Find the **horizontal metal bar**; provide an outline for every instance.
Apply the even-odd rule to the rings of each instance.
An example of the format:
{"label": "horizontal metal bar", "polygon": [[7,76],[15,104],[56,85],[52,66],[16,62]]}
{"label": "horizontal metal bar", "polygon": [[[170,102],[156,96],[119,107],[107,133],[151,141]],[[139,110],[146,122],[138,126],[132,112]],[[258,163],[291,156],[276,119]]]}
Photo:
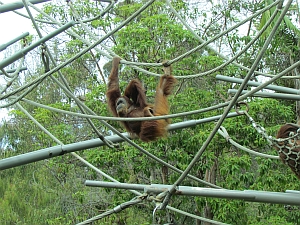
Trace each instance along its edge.
{"label": "horizontal metal bar", "polygon": [[[169,125],[168,130],[169,131],[171,131],[185,128],[190,127],[196,126],[196,125],[205,123],[210,122],[216,121],[220,119],[222,115],[218,115],[216,116],[210,117],[197,120],[192,120],[181,122],[176,123]],[[232,111],[232,113],[229,113],[226,118],[230,118],[235,117],[240,115]]]}
{"label": "horizontal metal bar", "polygon": [[[241,200],[253,202],[260,202],[276,204],[284,204],[295,205],[300,206],[300,197],[299,193],[287,192],[270,192],[264,191],[246,190],[242,191],[234,190],[221,189],[207,188],[194,187],[184,186],[178,186],[176,189],[175,195],[199,196],[206,197],[218,198],[233,199]],[[112,182],[94,181],[90,180],[86,180],[85,183],[86,186],[96,187],[113,188],[143,191],[149,193],[159,194],[172,188],[172,185],[150,184],[152,185],[133,184]]]}
{"label": "horizontal metal bar", "polygon": [[[252,96],[256,97],[269,98],[281,99],[290,100],[296,100],[296,101],[300,100],[300,95],[286,94],[277,93],[265,92],[257,92],[252,95]],[[230,94],[234,94],[238,91],[235,89],[229,89],[228,92]],[[242,91],[241,95],[242,94],[245,94],[249,92],[247,91]]]}
{"label": "horizontal metal bar", "polygon": [[[0,5],[0,13],[2,13],[14,10],[20,9],[24,7],[24,5],[22,1],[18,1],[20,2],[14,2]],[[30,3],[35,4],[41,3],[49,1],[52,1],[50,0],[29,0]]]}
{"label": "horizontal metal bar", "polygon": [[[35,151],[3,159],[0,160],[0,170],[3,170],[34,162],[46,159],[63,155],[67,153],[93,148],[106,145],[99,139],[94,139],[85,141],[59,146],[55,146]],[[169,125],[168,130],[171,131],[195,126],[199,124],[214,121],[219,119],[222,115],[212,117],[198,120],[194,120],[177,123]],[[104,137],[110,141],[116,143],[123,142],[123,139],[117,135],[113,135],[109,136]],[[236,113],[229,113],[227,118],[231,117],[240,116]],[[129,135],[126,133],[121,133],[125,136],[129,138]]]}
{"label": "horizontal metal bar", "polygon": [[[295,89],[291,88],[283,87],[275,85],[268,85],[264,88],[266,89],[283,92],[285,93],[294,94],[300,94],[300,90]],[[242,79],[231,77],[221,75],[217,75],[216,78],[218,80],[227,81],[233,83],[237,83],[241,84],[244,80]],[[248,85],[257,87],[258,86],[262,84],[263,83],[258,82],[250,81],[246,84]]]}
{"label": "horizontal metal bar", "polygon": [[8,42],[4,44],[0,45],[0,51],[2,51],[7,48],[7,47],[20,40],[29,35],[29,32],[25,32],[27,33],[24,33]]}
{"label": "horizontal metal bar", "polygon": [[56,30],[47,35],[36,42],[21,50],[15,53],[11,56],[6,58],[0,62],[0,69],[2,69],[10,64],[26,55],[27,53],[40,45],[44,43],[50,39],[63,32],[74,25],[75,25],[75,21],[71,21],[66,24],[62,26]]}

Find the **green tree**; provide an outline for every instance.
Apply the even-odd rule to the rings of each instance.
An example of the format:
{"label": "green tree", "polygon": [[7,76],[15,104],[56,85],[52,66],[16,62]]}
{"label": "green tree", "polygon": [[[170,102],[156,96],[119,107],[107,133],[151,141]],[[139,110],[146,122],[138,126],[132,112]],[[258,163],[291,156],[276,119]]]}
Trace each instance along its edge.
{"label": "green tree", "polygon": [[[107,180],[69,155],[64,156],[38,162],[1,172],[0,193],[0,220],[4,224],[74,224],[101,213],[133,198],[133,193],[112,189],[88,188],[82,184],[84,180]],[[298,181],[288,168],[279,161],[256,157],[231,146],[221,135],[216,135],[190,173],[196,177],[226,189],[245,190],[283,191],[287,189],[299,189]],[[155,1],[149,8],[103,43],[124,59],[135,62],[156,62],[168,59],[174,59],[201,44],[200,39],[190,32],[166,6],[165,1]],[[170,202],[172,206],[207,218],[232,224],[299,224],[299,211],[297,207],[268,204],[249,203],[243,201],[184,196],[173,196]],[[121,143],[115,148],[101,147],[80,152],[82,156],[95,166],[121,182],[145,184],[157,183],[172,184],[177,180],[180,174],[149,158],[127,143]],[[52,39],[49,45],[58,63],[71,57],[87,46],[85,40],[92,40],[110,31],[140,8],[144,1],[125,1],[117,4],[102,17],[98,18],[99,10],[104,9],[107,3],[84,1],[74,1],[73,5],[82,20],[94,18],[94,20],[84,22],[93,33],[88,33],[79,25],[73,26],[72,33]],[[67,80],[69,90],[95,112],[99,115],[109,115],[105,101],[106,81],[110,70],[108,62],[101,71],[102,59],[101,52],[95,50],[87,53],[61,70],[61,74],[52,75],[63,83]],[[199,1],[185,1],[177,0],[171,2],[180,15],[191,24],[198,35],[204,40],[208,40],[269,3],[265,1],[261,3],[246,0],[229,2],[223,5],[215,4],[211,1],[199,11]],[[233,84],[216,81],[215,76],[220,73],[227,76],[244,77],[247,71],[243,70],[236,64],[231,64],[213,73],[188,79],[180,79],[170,100],[171,113],[185,112],[207,107],[230,100],[227,91]],[[170,132],[169,137],[150,143],[144,143],[138,140],[133,140],[151,153],[179,169],[184,170],[189,164],[209,135],[215,124],[205,123],[195,127]],[[3,144],[0,157],[3,158],[57,145],[49,136],[44,133],[19,109],[15,108],[11,113],[10,119],[1,125],[0,131]],[[85,119],[69,115],[57,113],[22,103],[21,104],[39,122],[62,142],[66,144],[98,137]],[[247,98],[250,115],[274,137],[281,124],[293,121],[296,117],[295,102],[256,98]],[[297,61],[298,37],[295,28],[287,24],[279,29],[258,70],[279,73],[293,62]],[[226,120],[223,124],[232,139],[242,145],[259,152],[275,155],[276,151],[268,145],[266,140],[253,128],[249,120],[244,115]],[[211,70],[227,61],[209,47],[195,52],[173,64],[173,74],[177,76],[197,74]],[[53,107],[74,112],[82,112],[73,100],[51,78],[47,78],[26,97],[32,100]],[[234,55],[244,47],[258,31],[272,9],[260,18],[255,18],[248,23],[245,34],[234,30],[213,43],[214,48],[230,57]],[[154,206],[150,203],[146,202],[98,221],[94,224],[151,224]],[[146,86],[149,102],[153,102],[157,78],[145,74],[129,66],[121,66],[121,89],[133,78],[140,78]],[[77,17],[64,2],[46,4],[43,10],[48,15],[63,23]],[[170,217],[180,224],[201,224],[200,221],[172,212],[158,211],[155,216],[163,223]],[[251,66],[258,49],[263,45],[263,38],[249,48],[249,50],[235,61],[244,66]],[[203,113],[171,119],[173,123],[196,119],[200,119],[222,114],[223,110],[219,109]],[[38,77],[45,69],[41,66],[10,88],[16,88]],[[206,185],[186,178],[181,185],[206,187]],[[102,126],[98,120],[93,120],[96,127],[105,135],[112,134],[107,128]],[[161,73],[161,68],[142,67],[150,72]],[[53,26],[41,23],[41,28],[48,32]],[[117,122],[109,122],[120,131],[125,131]],[[49,20],[48,16],[40,14],[38,19]],[[284,85],[294,87],[287,82],[279,82]],[[260,79],[254,75],[253,80]]]}

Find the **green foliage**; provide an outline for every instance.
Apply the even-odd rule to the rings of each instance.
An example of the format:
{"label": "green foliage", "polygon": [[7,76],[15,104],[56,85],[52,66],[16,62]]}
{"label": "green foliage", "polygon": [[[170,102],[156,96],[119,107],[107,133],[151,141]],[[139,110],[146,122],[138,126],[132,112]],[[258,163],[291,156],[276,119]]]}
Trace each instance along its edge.
{"label": "green foliage", "polygon": [[[188,50],[195,47],[197,43],[196,39],[187,30],[183,29],[182,25],[167,14],[164,2],[156,1],[149,9],[142,14],[133,22],[129,24],[117,33],[115,36],[117,43],[113,49],[119,55],[128,60],[135,61],[155,62],[166,59],[171,59]],[[192,70],[191,66],[195,67],[195,64],[190,63],[196,60],[198,53],[196,53],[180,61],[173,74],[180,75],[191,74]],[[123,19],[124,15],[131,15],[135,8],[140,6],[140,4],[131,4],[129,5],[124,5],[116,9],[120,12],[121,22]],[[115,19],[118,20],[118,15]]]}
{"label": "green foliage", "polygon": [[[90,188],[83,185],[83,180],[109,180],[76,160],[70,154],[0,172],[0,221],[4,224],[74,224],[106,211],[133,198],[133,193],[114,189]],[[189,174],[227,189],[242,190],[246,189],[272,191],[299,190],[299,182],[287,167],[279,161],[252,156],[232,146],[217,133]],[[165,1],[156,1],[148,9],[108,39],[105,44],[124,59],[137,62],[155,62],[167,59],[173,59],[200,45],[198,39],[179,22],[166,6]],[[212,219],[232,224],[300,224],[299,207],[272,204],[250,203],[236,200],[185,196],[172,196],[170,205],[188,212],[197,212],[200,216],[210,211]],[[144,184],[158,183],[173,184],[178,178],[180,174],[153,160],[127,143],[120,143],[117,148],[100,147],[83,151],[79,154],[96,167],[121,182]],[[191,79],[179,79],[173,95],[169,99],[171,113],[186,112],[208,107],[223,102],[227,97],[227,89],[232,88],[232,84],[216,81],[215,75],[220,73],[227,76],[244,77],[247,72],[232,64],[212,74]],[[254,12],[270,2],[256,3],[248,1],[231,1],[224,5],[213,5],[213,1],[207,2],[207,9],[185,1],[178,0],[171,2],[181,16],[192,25],[196,33],[206,40],[220,33],[242,19],[238,15]],[[70,90],[98,115],[108,116],[105,94],[108,70],[103,72],[94,64],[100,62],[100,52],[95,55],[88,53],[61,70],[63,77],[54,74],[61,82],[68,81]],[[170,132],[169,137],[150,143],[143,143],[138,140],[133,140],[147,151],[181,170],[185,170],[210,134],[215,125],[213,122],[198,125],[194,127]],[[10,112],[10,119],[1,125],[0,130],[2,145],[0,157],[4,158],[56,145],[52,139],[38,128],[22,111],[15,109]],[[23,104],[33,117],[58,139],[65,144],[97,138],[85,119]],[[294,61],[299,61],[298,32],[289,19],[285,17],[285,22],[270,46],[262,63],[263,71],[271,71],[280,72]],[[264,127],[269,135],[275,136],[280,125],[289,122],[294,122],[296,118],[294,102],[269,99],[249,98],[250,114],[257,123]],[[245,116],[226,119],[223,124],[232,139],[244,146],[258,152],[274,155],[277,153],[256,130]],[[203,48],[173,64],[173,74],[179,76],[202,73],[222,65],[225,61],[212,51]],[[27,98],[49,106],[74,112],[81,112],[72,99],[68,97],[52,79],[45,79]],[[142,5],[143,1],[123,1],[115,5],[113,9],[102,17],[85,23],[98,36],[107,33],[126,19]],[[94,224],[151,224],[154,204],[145,202],[98,221]],[[251,21],[247,35],[234,31],[212,44],[230,56],[241,50],[257,32],[257,27],[263,25],[270,15],[270,11],[263,15],[259,25],[257,19]],[[56,37],[51,43],[57,64],[70,58],[86,47],[84,42],[73,36]],[[120,73],[120,85],[122,90],[133,77],[138,77],[144,82],[150,102],[153,102],[158,78],[146,75],[127,66],[122,66]],[[85,0],[71,2],[82,19],[95,18],[107,4]],[[62,22],[73,20],[73,15],[65,3],[44,4],[44,12]],[[259,40],[244,54],[236,61],[250,67],[263,42]],[[173,123],[200,119],[222,114],[224,109],[220,109],[172,119]],[[169,213],[180,224],[194,224],[195,220],[181,215]],[[77,25],[72,28],[80,37],[89,40],[93,38]],[[185,179],[181,185],[200,187],[207,186],[191,179]],[[97,120],[92,121],[105,136],[112,133]],[[28,75],[23,79],[27,82],[39,76],[43,68],[39,68],[35,74]],[[168,216],[165,211],[161,211],[156,214],[164,223]],[[121,131],[125,131],[118,122],[108,122]],[[161,68],[144,68],[152,72],[161,73]],[[42,23],[42,28],[47,31],[53,28]],[[294,87],[294,82],[280,82],[285,85]],[[48,19],[42,15],[37,15],[41,19]]]}
{"label": "green foliage", "polygon": [[279,216],[272,216],[267,219],[264,219],[260,221],[255,220],[250,223],[252,225],[252,224],[255,225],[292,225],[295,223],[290,223],[288,222],[283,218]]}
{"label": "green foliage", "polygon": [[245,202],[237,201],[237,200],[215,199],[217,200],[212,200],[211,207],[212,205],[213,210],[215,213],[215,218],[217,221],[221,221],[225,223],[234,224],[247,224],[247,223],[249,219],[245,211],[246,210],[246,206]]}
{"label": "green foliage", "polygon": [[[285,22],[281,24],[281,26],[280,30],[283,30],[287,28],[289,31],[294,33],[299,39],[300,34],[300,30],[292,23],[289,17],[285,16],[283,20]],[[270,18],[273,13],[275,12],[276,6],[274,7],[262,14],[260,23],[258,29],[260,30],[266,23]],[[278,12],[275,18],[272,22],[271,24],[264,33],[262,37],[265,38],[267,38],[279,17],[280,16]],[[267,6],[272,4],[274,2],[270,0],[266,0],[264,1],[263,2],[264,6]]]}

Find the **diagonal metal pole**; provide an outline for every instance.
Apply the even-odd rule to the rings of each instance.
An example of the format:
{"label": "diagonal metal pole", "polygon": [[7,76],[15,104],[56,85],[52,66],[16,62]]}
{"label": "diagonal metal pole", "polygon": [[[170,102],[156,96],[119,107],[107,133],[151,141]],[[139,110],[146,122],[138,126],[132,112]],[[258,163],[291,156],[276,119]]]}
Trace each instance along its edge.
{"label": "diagonal metal pole", "polygon": [[[103,141],[99,139],[95,139],[63,145],[62,143],[53,138],[50,134],[46,132],[49,135],[58,143],[62,144],[60,145],[51,147],[30,152],[15,156],[3,159],[0,160],[0,171],[3,170],[34,162],[46,159],[63,155],[69,153],[82,150],[93,148],[106,145]],[[171,131],[195,126],[202,123],[211,122],[216,120],[220,118],[221,115],[217,116],[206,118],[198,120],[193,120],[171,124],[168,129]],[[124,141],[122,138],[117,135],[113,135],[109,136],[104,137],[112,142],[116,143]],[[228,118],[232,117],[239,116],[239,114],[235,113],[231,113],[227,115]],[[128,133],[122,133],[125,137],[129,137]],[[32,118],[30,115],[26,113],[26,114],[31,120]],[[19,103],[18,105],[19,108],[23,109]],[[41,126],[38,124],[39,128]]]}
{"label": "diagonal metal pole", "polygon": [[29,35],[29,32],[25,32],[27,33],[24,33],[8,42],[4,44],[0,45],[0,51],[3,51],[4,50],[9,46],[24,38]]}
{"label": "diagonal metal pole", "polygon": [[[191,162],[186,169],[177,180],[170,189],[167,194],[160,208],[161,209],[165,209],[170,199],[172,194],[176,193],[176,188],[185,178],[192,168],[198,161],[215,135],[218,131],[224,120],[231,109],[236,103],[240,95],[250,79],[258,65],[277,30],[283,19],[288,10],[292,0],[289,0],[285,7],[282,11],[271,32],[264,44],[261,50],[258,54],[252,66],[246,76],[244,80],[237,92],[229,104],[225,109],[223,115],[219,120],[215,126],[211,133]],[[273,12],[278,13],[280,9],[281,5]]]}
{"label": "diagonal metal pole", "polygon": [[0,61],[0,69],[2,69],[10,64],[26,55],[27,53],[52,38],[63,32],[74,25],[75,25],[75,21],[71,21],[49,34],[32,44],[25,48],[17,52],[11,56],[4,59],[5,60]]}

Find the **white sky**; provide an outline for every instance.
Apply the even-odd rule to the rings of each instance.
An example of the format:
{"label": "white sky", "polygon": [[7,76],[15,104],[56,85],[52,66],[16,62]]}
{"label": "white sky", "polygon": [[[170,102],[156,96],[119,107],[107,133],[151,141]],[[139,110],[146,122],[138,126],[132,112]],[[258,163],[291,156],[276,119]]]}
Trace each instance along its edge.
{"label": "white sky", "polygon": [[[11,12],[1,13],[0,16],[0,28],[1,32],[0,39],[0,44],[6,43],[7,42],[23,33],[28,32],[31,34],[34,32],[30,19],[25,18],[16,14],[15,12],[9,11]],[[4,4],[9,3],[15,2],[16,1],[6,0],[1,0]],[[26,15],[27,15],[26,9],[22,8],[24,9],[16,10]],[[41,4],[37,4],[37,6],[42,6]],[[34,11],[33,9],[32,12]]]}
{"label": "white sky", "polygon": [[[11,11],[9,12],[1,13],[0,16],[0,29],[1,33],[0,38],[0,45],[4,44],[13,39],[19,36],[24,33],[28,32],[35,35],[36,33],[32,25],[31,20],[24,17],[20,16],[15,13]],[[5,109],[1,109],[0,107],[0,121],[2,120],[1,119],[7,116],[7,110]],[[7,0],[1,0],[1,2],[5,4],[8,3],[16,2],[17,1]],[[27,15],[25,8],[21,8],[23,9],[17,10],[17,11],[26,15]],[[4,57],[2,53],[6,51],[5,50],[1,53],[0,51],[0,61]],[[42,8],[42,4],[37,4],[35,5]],[[34,9],[30,12],[34,13]],[[4,102],[0,102],[0,104],[4,104]]]}

